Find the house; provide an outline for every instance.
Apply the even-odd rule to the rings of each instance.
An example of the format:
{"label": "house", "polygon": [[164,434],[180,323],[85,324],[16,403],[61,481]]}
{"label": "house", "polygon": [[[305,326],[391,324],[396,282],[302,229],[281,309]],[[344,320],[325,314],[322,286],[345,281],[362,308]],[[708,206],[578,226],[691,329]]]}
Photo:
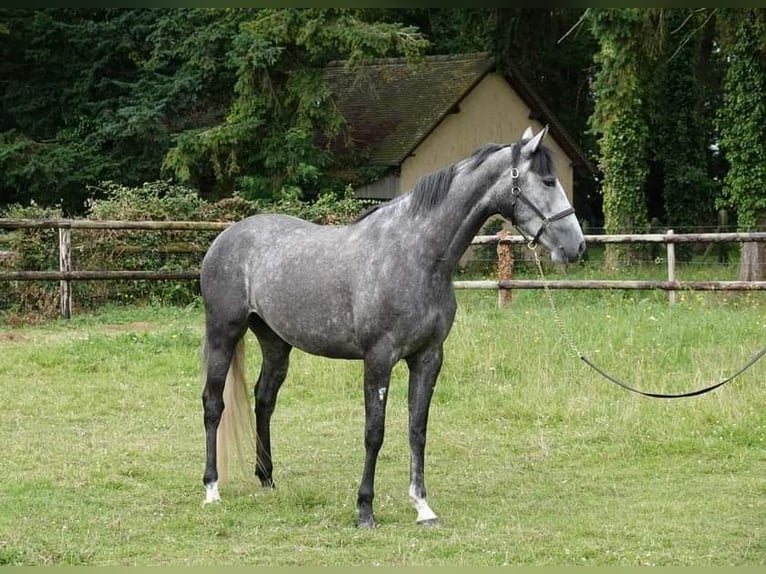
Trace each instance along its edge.
{"label": "house", "polygon": [[537,131],[547,124],[551,127],[546,143],[554,153],[557,174],[571,201],[575,168],[596,172],[584,154],[529,85],[510,63],[502,73],[489,53],[425,57],[425,61],[413,65],[402,59],[380,59],[364,64],[357,70],[347,70],[344,62],[334,62],[326,67],[325,76],[339,110],[347,122],[346,133],[356,148],[365,151],[370,165],[385,168],[382,178],[356,189],[358,198],[389,199],[411,189],[419,177],[465,158],[486,143],[508,143],[517,140],[529,124]]}

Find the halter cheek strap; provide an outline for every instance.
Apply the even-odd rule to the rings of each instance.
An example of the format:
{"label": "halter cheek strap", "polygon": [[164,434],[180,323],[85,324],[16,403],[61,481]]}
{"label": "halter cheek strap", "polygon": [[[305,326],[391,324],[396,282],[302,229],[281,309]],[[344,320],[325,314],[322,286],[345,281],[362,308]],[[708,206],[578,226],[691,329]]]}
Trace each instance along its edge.
{"label": "halter cheek strap", "polygon": [[[540,226],[532,239],[528,241],[528,246],[532,248],[536,247],[540,238],[549,225],[554,222],[575,213],[575,209],[570,207],[555,214],[550,216],[545,216],[523,193],[518,183],[519,175],[518,168],[511,168],[511,177],[512,181],[511,192],[513,199],[511,208],[515,208],[516,200],[521,200],[536,215],[540,218],[541,222]],[[516,227],[514,212],[512,210],[511,222]],[[517,226],[517,228],[522,235],[527,238],[522,229]]]}

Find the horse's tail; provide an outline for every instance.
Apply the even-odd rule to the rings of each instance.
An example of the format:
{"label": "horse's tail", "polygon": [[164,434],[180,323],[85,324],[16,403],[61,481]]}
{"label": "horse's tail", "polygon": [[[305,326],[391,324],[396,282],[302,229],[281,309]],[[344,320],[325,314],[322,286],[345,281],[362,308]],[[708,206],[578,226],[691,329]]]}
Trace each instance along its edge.
{"label": "horse's tail", "polygon": [[[237,466],[246,478],[255,474],[248,472],[248,463],[254,465],[256,453],[256,434],[254,413],[250,402],[245,375],[245,344],[243,336],[236,345],[227,375],[223,394],[224,408],[217,432],[217,466],[220,480],[226,480],[233,475],[232,459],[237,458]],[[208,355],[206,343],[203,347],[203,377],[206,377]]]}

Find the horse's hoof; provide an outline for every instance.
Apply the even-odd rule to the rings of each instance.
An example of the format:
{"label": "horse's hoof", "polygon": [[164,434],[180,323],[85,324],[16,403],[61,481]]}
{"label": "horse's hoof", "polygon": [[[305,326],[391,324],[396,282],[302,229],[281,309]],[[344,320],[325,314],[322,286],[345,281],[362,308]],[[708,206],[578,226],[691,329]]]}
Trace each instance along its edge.
{"label": "horse's hoof", "polygon": [[357,522],[357,528],[371,530],[378,528],[378,524],[377,524],[372,517],[368,519],[359,519]]}
{"label": "horse's hoof", "polygon": [[263,473],[256,469],[255,475],[260,482],[263,488],[271,489],[275,489],[275,483],[272,476],[265,473]]}
{"label": "horse's hoof", "polygon": [[441,524],[438,518],[429,518],[431,519],[427,519],[419,521],[416,523],[420,526],[428,528],[438,527],[442,525]]}
{"label": "horse's hoof", "polygon": [[218,487],[217,481],[205,485],[206,491],[206,496],[204,500],[203,505],[219,502],[221,499]]}

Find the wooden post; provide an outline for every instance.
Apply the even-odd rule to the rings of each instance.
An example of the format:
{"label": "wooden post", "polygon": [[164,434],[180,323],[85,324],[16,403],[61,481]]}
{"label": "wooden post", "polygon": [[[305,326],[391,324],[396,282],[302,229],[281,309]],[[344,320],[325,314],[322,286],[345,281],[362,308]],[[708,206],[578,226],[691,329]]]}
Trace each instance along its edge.
{"label": "wooden post", "polygon": [[[666,243],[667,255],[668,281],[671,283],[675,282],[676,278],[675,268],[676,266],[675,247],[675,243]],[[672,305],[676,303],[676,290],[668,290],[668,296],[669,304]],[[666,234],[670,236],[674,234],[674,230],[668,230]]]}
{"label": "wooden post", "polygon": [[[61,227],[59,230],[59,263],[61,272],[71,272],[71,253],[70,249],[71,243],[71,229],[67,227]],[[71,319],[72,302],[71,280],[60,280],[60,293],[61,313],[63,319]]]}
{"label": "wooden post", "polygon": [[[501,229],[498,233],[497,253],[498,259],[498,281],[513,279],[514,256],[512,244],[501,240],[511,235],[508,229]],[[497,293],[497,304],[498,308],[504,308],[510,306],[512,299],[512,290],[499,287]]]}

